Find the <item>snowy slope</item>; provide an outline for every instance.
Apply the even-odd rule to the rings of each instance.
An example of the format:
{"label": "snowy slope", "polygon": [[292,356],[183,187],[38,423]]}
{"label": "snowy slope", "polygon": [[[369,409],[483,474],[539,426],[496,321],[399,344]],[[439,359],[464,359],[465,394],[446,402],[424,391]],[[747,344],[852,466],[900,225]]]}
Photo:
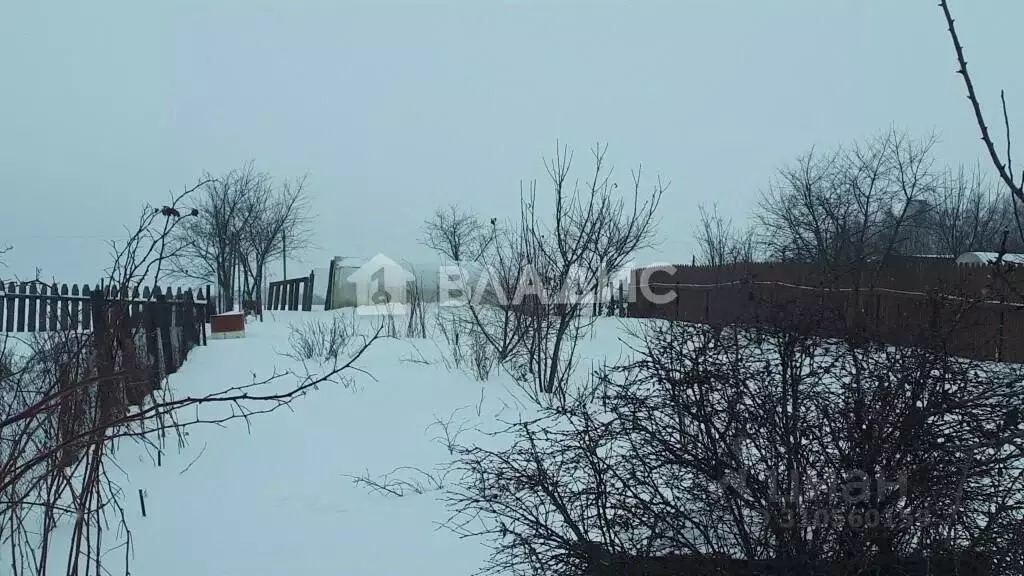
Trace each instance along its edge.
{"label": "snowy slope", "polygon": [[[505,419],[516,416],[516,389],[507,376],[494,376],[484,383],[446,367],[442,340],[425,339],[378,340],[358,364],[371,375],[356,374],[354,387],[325,385],[282,411],[253,417],[250,430],[242,420],[220,427],[191,428],[187,447],[164,456],[158,468],[151,455],[135,445],[122,444],[118,454],[133,549],[132,573],[143,576],[293,574],[300,575],[470,575],[481,566],[487,554],[486,542],[458,538],[438,524],[448,517],[436,491],[396,498],[377,494],[353,482],[352,476],[368,474],[376,477],[406,465],[430,472],[447,461],[448,453],[436,440],[436,421],[455,415],[470,425],[489,426],[500,412]],[[195,351],[183,369],[169,380],[177,396],[198,395],[245,383],[284,368],[299,369],[299,362],[281,356],[288,351],[289,324],[333,313],[267,313],[266,322],[249,324],[245,339],[217,341]],[[623,354],[619,319],[600,319],[598,337],[583,344],[584,368],[593,360],[615,360]],[[124,534],[104,536],[106,569],[123,574]],[[145,495],[146,517],[142,517],[137,493],[141,488]],[[417,473],[404,471],[401,477],[414,477]]]}

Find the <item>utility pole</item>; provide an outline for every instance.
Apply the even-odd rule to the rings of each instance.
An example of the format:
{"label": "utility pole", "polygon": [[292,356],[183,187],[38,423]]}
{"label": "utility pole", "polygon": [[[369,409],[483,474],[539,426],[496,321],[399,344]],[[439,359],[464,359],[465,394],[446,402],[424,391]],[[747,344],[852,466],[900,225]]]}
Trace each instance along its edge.
{"label": "utility pole", "polygon": [[233,259],[230,263],[230,283],[225,295],[225,311],[233,311],[234,309],[235,294],[237,279],[236,280],[237,272],[237,264]]}
{"label": "utility pole", "polygon": [[237,298],[237,306],[236,310],[241,311],[243,310],[242,306],[243,296],[242,292],[244,279],[243,278],[241,259],[239,258],[237,265],[237,269],[236,294],[233,296]]}
{"label": "utility pole", "polygon": [[282,280],[287,280],[287,275],[286,252],[286,233],[282,229],[282,259],[283,273]]}

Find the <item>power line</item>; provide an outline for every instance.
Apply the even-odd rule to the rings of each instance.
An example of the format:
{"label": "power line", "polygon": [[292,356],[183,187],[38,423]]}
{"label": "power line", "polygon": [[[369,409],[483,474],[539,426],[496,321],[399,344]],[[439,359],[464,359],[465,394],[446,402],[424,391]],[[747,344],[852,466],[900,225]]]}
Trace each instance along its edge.
{"label": "power line", "polygon": [[23,239],[67,239],[90,240],[99,240],[110,241],[111,237],[94,235],[62,235],[40,234],[16,234],[0,233],[0,241],[6,240]]}

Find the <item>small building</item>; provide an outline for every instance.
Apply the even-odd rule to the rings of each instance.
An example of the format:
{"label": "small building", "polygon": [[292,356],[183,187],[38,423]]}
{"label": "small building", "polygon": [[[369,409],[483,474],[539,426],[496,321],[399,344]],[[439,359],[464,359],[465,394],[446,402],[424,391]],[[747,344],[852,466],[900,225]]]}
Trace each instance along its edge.
{"label": "small building", "polygon": [[336,256],[330,263],[324,304],[325,310],[356,306],[358,294],[356,285],[348,280],[350,276],[358,272],[368,259],[353,257]]}
{"label": "small building", "polygon": [[[999,253],[995,252],[968,252],[959,256],[956,260],[956,264],[967,265],[975,265],[977,266],[994,264],[999,257]],[[1010,253],[1005,253],[1002,258],[1002,262],[1016,264],[1024,264],[1024,254]]]}
{"label": "small building", "polygon": [[380,254],[371,258],[337,257],[332,260],[329,270],[325,299],[325,310],[377,303],[376,295],[386,293],[391,303],[406,305],[409,295],[418,290],[422,302],[436,302],[443,292],[446,297],[450,297],[455,286],[464,286],[471,292],[481,283],[485,273],[482,267],[475,263],[445,264],[440,261],[412,263],[403,260],[398,262]]}

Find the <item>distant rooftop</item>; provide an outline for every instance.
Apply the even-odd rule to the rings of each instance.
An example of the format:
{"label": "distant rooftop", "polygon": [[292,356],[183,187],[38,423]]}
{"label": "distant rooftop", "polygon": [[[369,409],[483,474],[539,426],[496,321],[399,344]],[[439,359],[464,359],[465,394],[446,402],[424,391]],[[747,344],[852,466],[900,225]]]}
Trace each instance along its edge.
{"label": "distant rooftop", "polygon": [[[968,252],[959,256],[956,260],[956,264],[964,264],[985,265],[995,263],[999,257],[999,253],[995,252]],[[1019,264],[1024,263],[1024,254],[1010,253],[1002,255],[1002,262]]]}

